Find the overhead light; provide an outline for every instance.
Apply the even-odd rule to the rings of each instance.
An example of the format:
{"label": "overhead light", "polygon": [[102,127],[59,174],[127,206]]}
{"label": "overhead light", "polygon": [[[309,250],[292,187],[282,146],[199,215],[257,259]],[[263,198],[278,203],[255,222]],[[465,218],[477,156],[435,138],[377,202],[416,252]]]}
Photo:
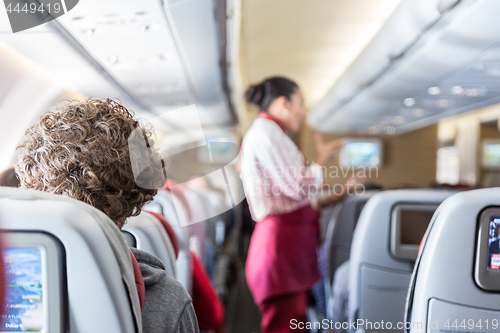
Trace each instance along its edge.
{"label": "overhead light", "polygon": [[393,135],[397,132],[396,131],[395,127],[391,126],[388,126],[386,129],[386,133],[389,135]]}
{"label": "overhead light", "polygon": [[113,63],[118,63],[120,61],[120,57],[118,56],[110,56],[109,59],[110,62]]}
{"label": "overhead light", "polygon": [[464,93],[464,89],[460,86],[453,86],[450,90],[451,93],[455,95],[462,95]]}
{"label": "overhead light", "polygon": [[441,93],[441,89],[439,87],[436,86],[428,88],[428,92],[429,94],[434,96],[435,95],[439,95]]}
{"label": "overhead light", "polygon": [[448,100],[444,99],[442,99],[437,101],[437,106],[441,108],[446,108],[449,104]]}
{"label": "overhead light", "polygon": [[478,93],[476,89],[466,89],[465,91],[465,95],[469,97],[476,97]]}
{"label": "overhead light", "polygon": [[422,109],[413,109],[411,112],[412,116],[417,117],[418,117],[418,118],[423,116],[424,114],[424,110]]}
{"label": "overhead light", "polygon": [[370,126],[368,129],[368,133],[371,134],[379,134],[381,132],[381,128],[377,125],[373,126]]}
{"label": "overhead light", "polygon": [[396,124],[400,125],[404,123],[405,121],[405,120],[404,116],[398,115],[393,118],[393,122]]}
{"label": "overhead light", "polygon": [[414,106],[416,104],[416,100],[413,98],[406,98],[404,101],[404,105],[408,107]]}
{"label": "overhead light", "polygon": [[96,28],[91,28],[93,29],[88,29],[84,32],[88,35],[91,35],[96,34],[100,31]]}

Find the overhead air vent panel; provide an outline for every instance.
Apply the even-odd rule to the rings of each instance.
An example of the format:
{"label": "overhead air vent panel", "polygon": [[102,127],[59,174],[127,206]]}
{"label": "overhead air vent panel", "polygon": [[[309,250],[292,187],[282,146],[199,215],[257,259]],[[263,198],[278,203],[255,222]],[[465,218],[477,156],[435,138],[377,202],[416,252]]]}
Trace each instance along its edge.
{"label": "overhead air vent panel", "polygon": [[[496,14],[500,11],[500,2],[493,0],[463,0],[441,15],[437,9],[437,3],[410,0],[403,2],[379,33],[325,97],[309,114],[308,121],[313,128],[328,132],[355,132],[373,134],[398,134],[432,124],[443,118],[500,102],[500,38],[497,32],[500,28],[500,22]],[[415,29],[405,29],[418,21],[421,28],[420,33],[415,33]],[[406,34],[406,41],[413,41],[405,47],[400,32],[406,30],[410,31]],[[393,35],[399,36],[394,42]],[[390,51],[400,48],[398,52]]]}
{"label": "overhead air vent panel", "polygon": [[[196,104],[201,113],[210,113],[200,117],[207,126],[229,126],[232,119],[222,88],[218,57],[218,47],[212,7],[191,3],[191,12],[185,11],[185,1],[173,3],[175,13],[170,13],[169,3],[156,0],[130,1],[108,1],[88,0],[81,3],[73,10],[58,20],[61,25],[78,44],[131,96],[139,103],[157,115],[188,105]],[[200,29],[206,38],[200,38]],[[190,0],[197,3],[207,2]],[[220,76],[212,75],[214,71]]]}

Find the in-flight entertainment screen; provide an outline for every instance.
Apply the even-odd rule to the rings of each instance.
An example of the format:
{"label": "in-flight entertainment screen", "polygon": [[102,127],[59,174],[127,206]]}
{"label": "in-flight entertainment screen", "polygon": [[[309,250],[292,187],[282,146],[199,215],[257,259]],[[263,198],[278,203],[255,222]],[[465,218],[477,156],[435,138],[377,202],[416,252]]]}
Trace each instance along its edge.
{"label": "in-flight entertainment screen", "polygon": [[380,166],[381,162],[381,146],[380,142],[376,141],[370,141],[349,141],[348,142],[341,152],[340,159],[340,165],[344,167],[352,167],[350,166],[359,167]]}
{"label": "in-flight entertainment screen", "polygon": [[500,166],[500,142],[488,141],[487,141],[483,143],[483,166],[486,167],[495,168],[499,168]]}
{"label": "in-flight entertainment screen", "polygon": [[6,270],[6,292],[5,307],[0,330],[4,332],[19,331],[43,331],[45,319],[43,280],[42,253],[41,248],[31,247],[18,248],[12,247],[3,249],[4,258]]}
{"label": "in-flight entertainment screen", "polygon": [[434,210],[427,211],[425,210],[401,210],[401,231],[400,240],[401,244],[412,245],[419,245],[425,233],[434,213]]}
{"label": "in-flight entertainment screen", "polygon": [[489,227],[488,242],[488,269],[496,270],[500,270],[500,217],[493,217],[490,221]]}

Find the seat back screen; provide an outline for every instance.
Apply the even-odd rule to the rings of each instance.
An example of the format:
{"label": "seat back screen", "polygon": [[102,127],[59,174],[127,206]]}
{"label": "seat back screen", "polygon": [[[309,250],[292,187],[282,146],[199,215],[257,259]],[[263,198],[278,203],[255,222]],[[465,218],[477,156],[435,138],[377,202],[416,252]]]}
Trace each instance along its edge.
{"label": "seat back screen", "polygon": [[406,245],[419,245],[434,214],[434,210],[401,210],[401,226],[400,243]]}
{"label": "seat back screen", "polygon": [[489,224],[488,245],[488,269],[495,270],[500,270],[500,217],[492,217]]}
{"label": "seat back screen", "polygon": [[6,292],[5,307],[0,330],[4,332],[19,331],[42,331],[44,328],[45,317],[44,296],[43,266],[42,249],[34,247],[30,248],[13,247],[3,249],[3,256],[5,264],[6,278]]}

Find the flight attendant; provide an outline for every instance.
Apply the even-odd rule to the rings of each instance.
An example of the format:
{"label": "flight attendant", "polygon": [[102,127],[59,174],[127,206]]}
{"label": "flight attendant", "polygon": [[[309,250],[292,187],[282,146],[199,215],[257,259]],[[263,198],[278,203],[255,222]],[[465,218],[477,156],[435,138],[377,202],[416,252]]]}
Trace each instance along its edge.
{"label": "flight attendant", "polygon": [[342,149],[345,140],[338,140],[327,143],[323,143],[319,134],[314,135],[318,157],[315,163],[308,166],[304,157],[292,140],[287,136],[286,132],[297,133],[305,118],[304,102],[301,90],[295,82],[283,77],[272,77],[248,88],[245,94],[246,101],[259,107],[261,112],[243,138],[241,157],[241,176],[252,217],[257,223],[251,238],[246,265],[246,276],[249,287],[262,315],[262,333],[275,332],[300,332],[298,323],[306,321],[307,291],[321,277],[317,267],[317,249],[319,238],[319,208],[340,199],[345,194],[333,195],[315,204],[315,209],[310,204],[310,192],[318,190],[321,185],[323,172],[321,167],[325,166],[333,152]]}

